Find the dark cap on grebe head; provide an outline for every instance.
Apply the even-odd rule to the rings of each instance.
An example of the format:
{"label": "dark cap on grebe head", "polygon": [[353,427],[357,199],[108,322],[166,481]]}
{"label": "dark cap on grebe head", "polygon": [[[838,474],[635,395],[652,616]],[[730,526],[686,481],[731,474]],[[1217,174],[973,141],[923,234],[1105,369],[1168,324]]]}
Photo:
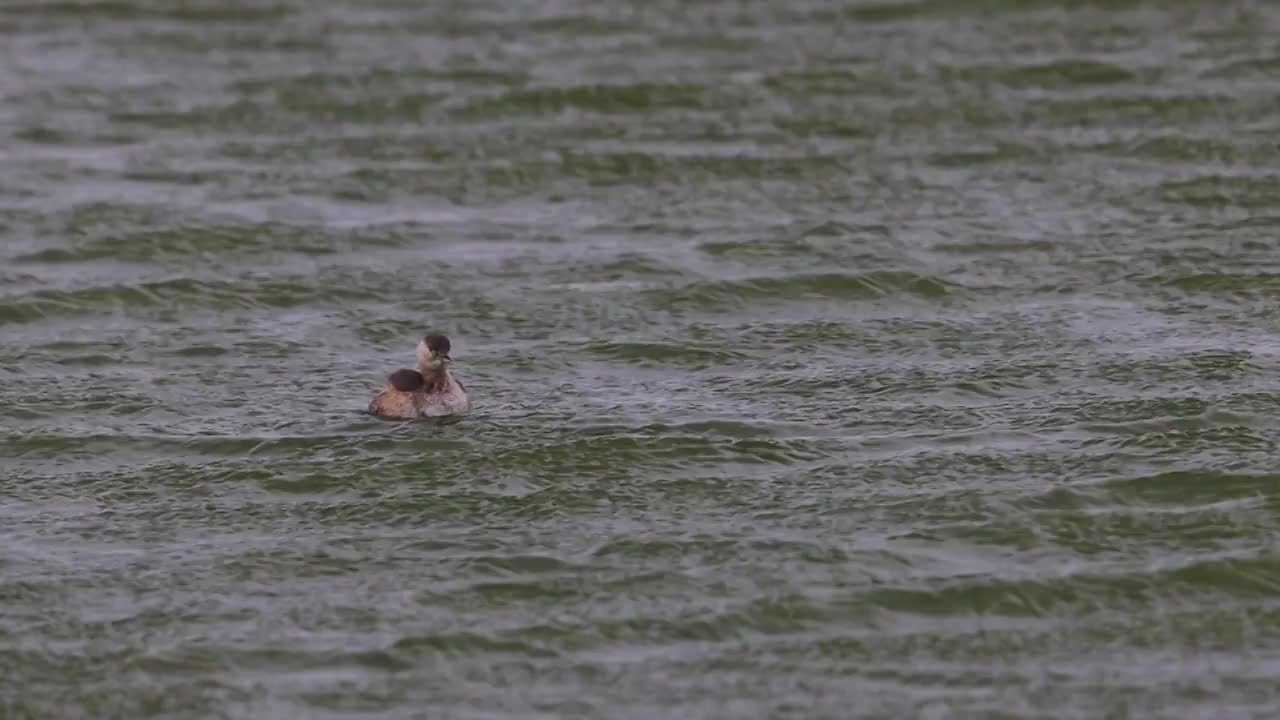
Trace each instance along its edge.
{"label": "dark cap on grebe head", "polygon": [[429,334],[423,337],[422,341],[431,352],[438,356],[449,358],[451,348],[449,339],[445,336],[441,334]]}

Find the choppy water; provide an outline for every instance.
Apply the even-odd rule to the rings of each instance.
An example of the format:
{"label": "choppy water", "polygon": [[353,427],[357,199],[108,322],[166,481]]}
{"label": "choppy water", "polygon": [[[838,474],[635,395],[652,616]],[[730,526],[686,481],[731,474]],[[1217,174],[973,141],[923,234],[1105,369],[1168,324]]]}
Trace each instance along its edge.
{"label": "choppy water", "polygon": [[[1253,2],[890,2],[537,3],[33,1],[0,6],[0,717],[437,718],[1266,717],[1280,704],[1280,559],[1276,556],[1280,374],[1279,10]],[[458,423],[374,422],[362,410],[389,370],[409,364],[417,336],[447,331],[477,409]]]}

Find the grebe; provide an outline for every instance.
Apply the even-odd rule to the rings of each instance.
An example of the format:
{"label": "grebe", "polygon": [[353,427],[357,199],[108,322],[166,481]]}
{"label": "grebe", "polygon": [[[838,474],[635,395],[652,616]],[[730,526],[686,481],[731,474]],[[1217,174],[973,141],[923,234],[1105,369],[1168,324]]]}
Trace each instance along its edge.
{"label": "grebe", "polygon": [[369,404],[368,412],[380,417],[401,419],[462,414],[470,410],[470,402],[465,388],[448,369],[453,363],[450,353],[450,341],[446,336],[433,334],[422,337],[417,347],[417,370],[401,368],[388,375],[388,384]]}

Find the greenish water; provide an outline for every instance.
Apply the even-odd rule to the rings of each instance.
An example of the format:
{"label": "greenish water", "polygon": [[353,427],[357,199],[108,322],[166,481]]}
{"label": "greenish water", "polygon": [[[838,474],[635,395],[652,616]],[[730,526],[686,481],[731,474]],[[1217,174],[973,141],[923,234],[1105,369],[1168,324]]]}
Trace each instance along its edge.
{"label": "greenish water", "polygon": [[[1280,704],[1280,470],[1280,179],[1279,10],[1252,2],[940,2],[480,3],[104,0],[0,5],[0,718],[1273,718]],[[389,371],[410,363],[417,336],[446,331],[476,410],[460,422],[400,424],[371,420],[362,411]]]}

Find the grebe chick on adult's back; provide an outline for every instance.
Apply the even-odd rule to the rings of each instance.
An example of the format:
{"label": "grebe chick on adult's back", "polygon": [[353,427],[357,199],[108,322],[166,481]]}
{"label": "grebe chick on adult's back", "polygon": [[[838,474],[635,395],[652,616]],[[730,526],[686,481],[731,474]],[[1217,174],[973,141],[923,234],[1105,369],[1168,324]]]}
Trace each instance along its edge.
{"label": "grebe chick on adult's back", "polygon": [[455,378],[450,370],[453,361],[450,354],[450,341],[445,335],[425,335],[417,346],[417,370],[401,368],[388,376],[388,384],[369,404],[369,413],[385,418],[408,419],[420,417],[465,414],[471,407],[464,385]]}

